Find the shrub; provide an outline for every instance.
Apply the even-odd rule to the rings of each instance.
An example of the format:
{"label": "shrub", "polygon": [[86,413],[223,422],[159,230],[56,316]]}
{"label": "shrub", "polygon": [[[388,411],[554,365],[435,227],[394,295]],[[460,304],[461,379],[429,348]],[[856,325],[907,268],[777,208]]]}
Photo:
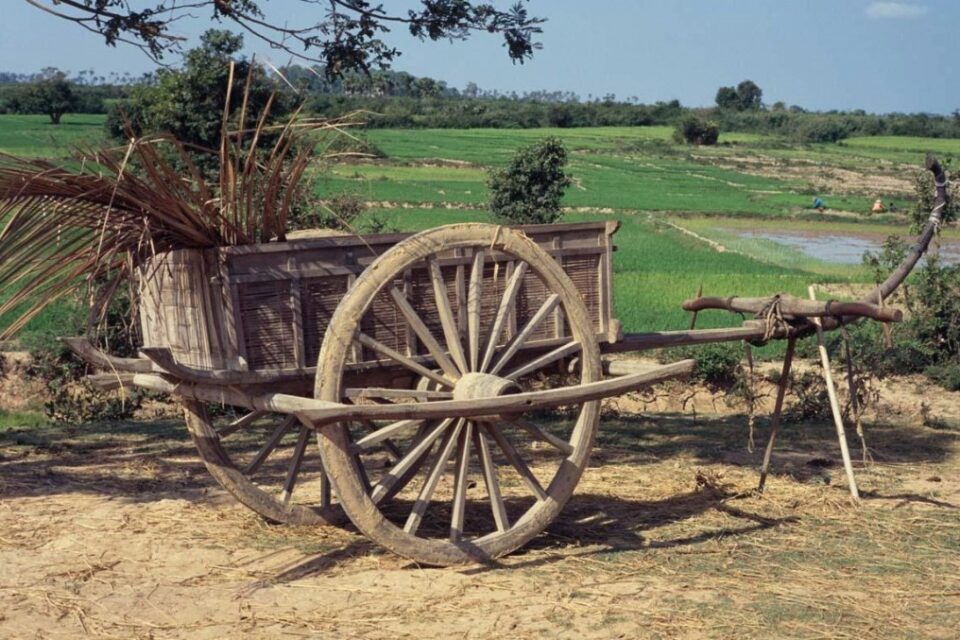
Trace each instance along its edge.
{"label": "shrub", "polygon": [[347,231],[354,231],[354,223],[366,210],[368,205],[355,194],[344,192],[320,198],[315,195],[316,191],[312,185],[308,184],[301,187],[302,194],[298,194],[287,225],[289,231],[308,229],[327,229]]}
{"label": "shrub", "polygon": [[566,149],[558,138],[547,137],[531,145],[520,148],[506,168],[492,170],[489,175],[488,186],[491,194],[489,206],[496,219],[507,224],[544,224],[556,222],[562,215],[560,207],[562,197],[571,180],[564,170],[567,159]]}
{"label": "shrub", "polygon": [[740,373],[743,350],[739,343],[711,343],[706,345],[683,347],[665,350],[660,357],[667,361],[675,361],[680,359],[691,358],[697,361],[693,377],[708,384],[718,386],[730,386],[736,383]]}
{"label": "shrub", "polygon": [[677,125],[674,132],[674,140],[678,143],[683,143],[701,145],[713,145],[717,143],[719,135],[719,125],[713,121],[708,121],[691,114],[682,119]]}
{"label": "shrub", "polygon": [[836,118],[821,116],[807,117],[800,121],[795,131],[795,136],[800,142],[821,143],[837,142],[850,136],[851,130],[847,123]]}
{"label": "shrub", "polygon": [[[936,255],[928,255],[924,266],[916,272],[902,288],[903,303],[909,312],[908,319],[896,328],[894,344],[887,348],[879,338],[879,327],[869,323],[854,333],[855,347],[866,367],[878,375],[923,372],[948,388],[953,388],[958,380],[957,373],[960,369],[960,265],[944,266]],[[905,246],[889,239],[879,254],[867,254],[864,258],[865,263],[874,268],[878,281],[898,264],[905,251]]]}

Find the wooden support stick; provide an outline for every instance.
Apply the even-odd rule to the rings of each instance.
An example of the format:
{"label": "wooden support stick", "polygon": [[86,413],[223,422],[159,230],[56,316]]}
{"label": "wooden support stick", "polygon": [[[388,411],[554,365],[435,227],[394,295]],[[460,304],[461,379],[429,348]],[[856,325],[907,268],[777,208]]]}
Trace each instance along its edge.
{"label": "wooden support stick", "polygon": [[[688,330],[692,331],[695,329],[698,315],[698,310],[692,311],[690,326]],[[703,289],[703,283],[701,282],[698,289],[695,299],[699,299],[702,297]]]}
{"label": "wooden support stick", "polygon": [[795,348],[796,338],[789,338],[787,344],[781,375],[778,385],[777,395],[774,410],[771,421],[771,430],[764,454],[757,491],[759,493],[763,493],[775,441],[781,421],[782,411],[786,390],[789,383],[789,379]]}
{"label": "wooden support stick", "polygon": [[[838,399],[830,368],[830,363],[823,335],[823,330],[821,320],[815,317],[810,320],[815,324],[818,342],[818,349],[820,356],[824,380],[827,388],[832,413],[839,441],[841,452],[851,494],[854,499],[859,501],[859,493],[856,483]],[[816,295],[813,285],[808,287],[808,292],[811,299],[815,301]]]}

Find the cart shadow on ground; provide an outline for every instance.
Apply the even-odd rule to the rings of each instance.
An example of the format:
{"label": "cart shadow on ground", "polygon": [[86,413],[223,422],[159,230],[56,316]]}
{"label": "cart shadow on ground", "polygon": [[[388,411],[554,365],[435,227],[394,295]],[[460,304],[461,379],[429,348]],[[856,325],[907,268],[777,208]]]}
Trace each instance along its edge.
{"label": "cart shadow on ground", "polygon": [[[688,416],[659,415],[605,419],[591,468],[618,465],[641,468],[671,460],[683,462],[682,472],[690,478],[690,489],[662,499],[648,500],[577,490],[562,512],[546,531],[505,560],[459,570],[468,574],[546,565],[580,557],[600,557],[619,552],[694,547],[719,539],[728,539],[801,522],[802,515],[769,517],[737,502],[757,495],[740,485],[726,484],[707,473],[699,474],[697,466],[729,465],[758,471],[768,431],[767,422],[760,420],[754,435],[757,445],[752,453],[745,451],[746,417],[694,419]],[[841,501],[846,494],[835,431],[830,421],[783,425],[771,471],[772,475],[811,485],[835,484]],[[948,460],[960,433],[876,423],[870,426],[868,443],[876,460],[889,465],[934,464]],[[317,554],[284,569],[249,588],[293,582],[328,571],[360,554],[383,553],[365,538],[326,553]],[[894,508],[913,502],[952,510],[960,506],[911,492],[863,491],[863,499],[890,502]],[[729,516],[721,527],[702,524],[680,527],[681,534],[663,536],[657,529],[684,524],[712,511]],[[523,504],[508,505],[508,510],[522,512]],[[468,510],[483,510],[484,504],[468,504]],[[421,569],[419,564],[407,564],[407,570]]]}
{"label": "cart shadow on ground", "polygon": [[[98,493],[136,501],[176,498],[202,501],[206,493],[217,484],[205,471],[181,419],[158,419],[154,420],[103,422],[76,425],[56,424],[0,430],[0,495],[7,498],[65,493]],[[746,416],[696,417],[677,413],[604,417],[590,466],[625,465],[638,468],[675,459],[694,465],[716,464],[758,469],[768,434],[768,419],[758,418],[753,438],[755,445],[752,452],[747,449],[748,432]],[[780,430],[770,472],[802,482],[822,483],[828,475],[842,483],[836,435],[829,419],[786,424]],[[957,430],[908,427],[892,424],[868,424],[866,434],[872,456],[879,464],[936,464],[949,458],[960,435]],[[855,435],[848,433],[854,457],[860,455]]]}
{"label": "cart shadow on ground", "polygon": [[[760,418],[754,432],[755,451],[747,452],[748,423],[744,416],[697,418],[687,415],[657,414],[604,418],[591,468],[613,472],[619,467],[635,468],[639,479],[647,468],[666,462],[681,469],[689,481],[688,488],[666,498],[651,500],[594,491],[584,485],[572,498],[558,519],[542,534],[504,562],[463,570],[472,572],[548,564],[573,556],[700,545],[721,537],[740,536],[797,522],[797,516],[767,517],[737,504],[745,489],[710,480],[696,481],[698,467],[725,466],[757,470],[768,431],[768,421]],[[138,503],[173,498],[203,503],[222,493],[199,460],[181,420],[162,420],[16,428],[0,431],[0,495],[5,499],[73,493],[98,494]],[[844,483],[834,430],[829,420],[784,424],[773,461],[772,474],[801,482],[824,484],[824,478],[836,486]],[[891,466],[943,463],[955,453],[958,431],[871,423],[867,428],[868,443],[877,462]],[[331,570],[361,555],[384,553],[376,544],[358,536],[270,575],[263,584],[292,582]],[[649,535],[651,529],[690,520],[712,511],[732,516],[721,526],[694,527],[675,536]],[[936,507],[955,508],[959,506],[914,493],[894,490],[866,492],[864,498],[923,503]],[[854,456],[858,451],[851,433]]]}
{"label": "cart shadow on ground", "polygon": [[[7,497],[75,492],[104,493],[137,501],[175,497],[191,499],[217,485],[204,470],[182,421],[175,418],[138,421],[97,422],[77,425],[57,424],[0,430],[0,476],[5,480],[0,492]],[[748,450],[749,431],[746,416],[698,417],[682,414],[604,416],[590,467],[621,464],[639,467],[676,458],[702,465],[719,464],[758,468],[770,428],[768,418],[758,418],[753,437],[753,451]],[[828,418],[800,423],[784,423],[777,439],[771,473],[788,476],[800,482],[822,482],[825,473],[838,474],[839,456],[836,435]],[[866,436],[871,455],[880,464],[940,463],[949,457],[960,435],[957,430],[911,427],[884,423],[867,425]],[[847,434],[855,458],[860,452],[855,434]]]}

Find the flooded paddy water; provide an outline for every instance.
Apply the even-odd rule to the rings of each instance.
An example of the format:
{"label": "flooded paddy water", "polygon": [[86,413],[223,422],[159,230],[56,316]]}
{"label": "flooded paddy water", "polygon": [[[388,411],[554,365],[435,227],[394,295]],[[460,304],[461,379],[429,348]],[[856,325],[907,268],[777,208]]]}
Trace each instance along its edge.
{"label": "flooded paddy water", "polygon": [[[771,241],[799,251],[812,258],[835,264],[861,264],[865,251],[879,252],[885,237],[877,234],[854,234],[820,233],[808,231],[738,230],[737,235],[743,238],[756,238]],[[939,244],[939,253],[945,264],[960,264],[960,240],[941,240]],[[906,242],[912,242],[912,238],[908,237]]]}

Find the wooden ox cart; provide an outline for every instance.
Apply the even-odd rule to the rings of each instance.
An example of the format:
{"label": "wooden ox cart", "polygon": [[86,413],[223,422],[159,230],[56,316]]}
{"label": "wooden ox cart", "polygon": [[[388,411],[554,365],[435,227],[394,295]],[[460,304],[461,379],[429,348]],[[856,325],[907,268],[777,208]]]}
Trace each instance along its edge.
{"label": "wooden ox cart", "polygon": [[927,227],[903,265],[864,300],[855,303],[806,301],[779,295],[761,299],[700,298],[683,303],[691,312],[714,307],[757,315],[736,328],[623,335],[613,314],[611,264],[615,223],[568,224],[511,228],[482,224],[455,224],[412,235],[335,236],[257,245],[168,252],[142,266],[141,317],[144,342],[141,359],[110,358],[80,338],[68,340],[76,352],[108,373],[96,377],[101,383],[115,380],[174,395],[183,405],[191,435],[208,470],[240,502],[272,521],[302,524],[352,522],[360,531],[393,551],[423,563],[441,565],[482,561],[511,552],[545,529],[567,503],[585,467],[598,429],[601,399],[692,372],[693,360],[612,376],[600,354],[723,341],[788,339],[790,355],[796,338],[863,318],[896,322],[900,313],[881,305],[915,265],[938,228],[946,201],[946,179],[933,160],[939,199]]}

